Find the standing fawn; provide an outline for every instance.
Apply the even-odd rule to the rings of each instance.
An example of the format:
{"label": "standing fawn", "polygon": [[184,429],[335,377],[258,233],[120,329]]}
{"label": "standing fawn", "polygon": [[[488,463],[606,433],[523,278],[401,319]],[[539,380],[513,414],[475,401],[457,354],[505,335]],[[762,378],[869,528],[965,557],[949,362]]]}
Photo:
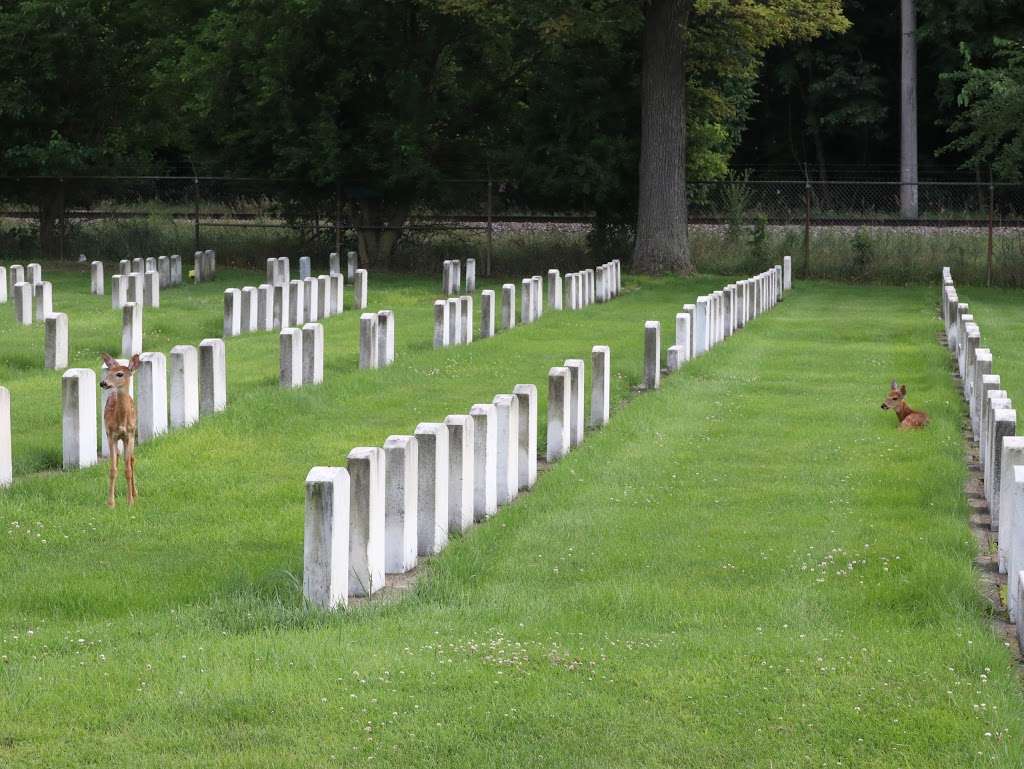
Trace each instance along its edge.
{"label": "standing fawn", "polygon": [[133,374],[140,366],[139,354],[133,355],[127,366],[121,365],[109,354],[103,353],[102,358],[107,366],[107,370],[100,384],[101,388],[114,391],[106,401],[103,416],[110,454],[109,491],[107,502],[108,507],[115,507],[115,492],[118,458],[118,442],[122,440],[124,448],[124,466],[127,489],[127,501],[129,505],[133,504],[138,495],[135,483],[134,471],[135,461],[134,451],[136,438],[137,416],[135,404],[130,394],[131,381]]}
{"label": "standing fawn", "polygon": [[921,428],[928,424],[928,415],[924,412],[912,410],[904,399],[907,391],[905,384],[901,386],[893,379],[889,394],[881,406],[882,410],[891,410],[895,412],[899,422],[899,429],[906,429]]}

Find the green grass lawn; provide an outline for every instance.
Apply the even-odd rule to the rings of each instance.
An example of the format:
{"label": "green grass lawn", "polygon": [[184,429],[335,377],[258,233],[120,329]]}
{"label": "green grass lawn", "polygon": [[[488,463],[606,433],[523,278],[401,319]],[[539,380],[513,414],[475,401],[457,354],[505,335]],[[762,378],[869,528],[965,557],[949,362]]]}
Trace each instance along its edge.
{"label": "green grass lawn", "polygon": [[[59,462],[58,375],[41,372],[41,328],[13,329],[11,312],[0,313],[0,382],[12,388],[17,483],[0,498],[0,766],[791,767],[1018,767],[1024,762],[1024,707],[1016,664],[989,626],[971,565],[973,548],[962,491],[961,401],[950,378],[950,359],[936,341],[935,290],[802,284],[782,305],[651,392],[625,401],[642,375],[643,320],[660,319],[667,348],[676,310],[723,279],[629,281],[621,299],[577,313],[546,312],[540,323],[462,348],[431,350],[431,300],[437,281],[371,276],[371,306],[397,312],[397,362],[387,370],[357,371],[357,313],[327,320],[325,384],[290,392],[277,389],[277,335],[255,334],[228,342],[229,410],[140,448],[137,470],[142,500],[134,509],[103,507],[105,467],[67,474],[51,472]],[[376,602],[333,615],[307,610],[300,599],[304,476],[313,464],[343,464],[348,450],[456,413],[525,381],[540,385],[542,438],[547,369],[600,343],[611,345],[615,408],[610,424],[542,476],[536,488],[424,565],[415,589],[394,603]],[[168,290],[164,307],[147,318],[146,348],[163,350],[219,332],[222,288],[259,280],[224,272],[215,286]],[[119,313],[87,293],[87,277],[54,275],[56,308],[69,312],[75,365],[95,365],[96,352],[119,345]],[[924,432],[901,432],[879,405],[893,377],[907,382],[914,406],[929,411],[933,424]],[[38,405],[32,417],[20,413],[25,400]]]}

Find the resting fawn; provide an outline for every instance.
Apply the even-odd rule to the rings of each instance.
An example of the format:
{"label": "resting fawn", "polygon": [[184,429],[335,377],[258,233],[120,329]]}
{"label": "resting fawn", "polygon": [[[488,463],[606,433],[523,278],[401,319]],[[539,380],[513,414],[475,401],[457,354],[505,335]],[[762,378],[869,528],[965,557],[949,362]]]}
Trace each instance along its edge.
{"label": "resting fawn", "polygon": [[110,455],[109,490],[107,504],[110,508],[115,506],[115,492],[118,458],[118,441],[122,441],[124,448],[124,467],[127,486],[127,501],[129,505],[133,504],[138,495],[135,483],[134,470],[135,462],[134,451],[136,438],[137,416],[135,404],[130,394],[131,378],[140,365],[139,354],[133,355],[127,366],[121,365],[109,354],[103,353],[102,358],[107,366],[107,370],[100,384],[102,389],[115,391],[107,399],[103,415]]}
{"label": "resting fawn", "polygon": [[907,405],[905,398],[907,390],[905,385],[898,385],[893,379],[889,394],[881,406],[882,410],[891,410],[895,412],[899,421],[899,429],[906,429],[921,428],[928,424],[928,417],[926,413],[914,410]]}

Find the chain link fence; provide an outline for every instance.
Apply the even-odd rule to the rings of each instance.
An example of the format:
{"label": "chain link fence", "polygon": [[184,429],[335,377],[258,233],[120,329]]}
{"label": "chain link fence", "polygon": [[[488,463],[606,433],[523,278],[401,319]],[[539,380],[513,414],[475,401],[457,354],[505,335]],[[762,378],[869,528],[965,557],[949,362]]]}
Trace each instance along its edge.
{"label": "chain link fence", "polygon": [[[400,207],[382,198],[371,184],[351,180],[323,189],[287,180],[181,176],[0,178],[0,259],[31,261],[41,255],[58,259],[112,259],[215,248],[227,263],[258,265],[268,256],[303,253],[323,260],[330,251],[358,250],[364,260],[372,261],[381,236],[390,233],[395,244],[383,266],[396,269],[434,269],[445,257],[476,256],[484,272],[511,272],[629,254],[631,228],[599,222],[590,211],[533,211],[529,193],[513,181],[484,177],[437,180],[404,196],[424,202]],[[892,181],[767,179],[741,173],[724,180],[688,182],[690,231],[694,261],[701,270],[731,272],[756,268],[790,252],[802,276],[906,281],[931,268],[930,260],[945,258],[968,281],[1024,285],[1024,185],[957,181],[928,181],[917,184],[917,216],[901,215],[901,184]]]}

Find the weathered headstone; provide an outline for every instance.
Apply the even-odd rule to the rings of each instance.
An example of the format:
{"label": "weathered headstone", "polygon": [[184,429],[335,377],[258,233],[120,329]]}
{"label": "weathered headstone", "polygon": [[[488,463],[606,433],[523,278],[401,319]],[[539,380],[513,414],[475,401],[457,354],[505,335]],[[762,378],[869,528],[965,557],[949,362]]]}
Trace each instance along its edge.
{"label": "weathered headstone", "polygon": [[354,282],[354,305],[356,309],[366,309],[368,302],[368,272],[364,269],[360,269],[356,271]]}
{"label": "weathered headstone", "polygon": [[92,369],[80,368],[67,369],[62,378],[62,421],[63,443],[63,466],[64,470],[90,467],[97,463],[97,411],[96,375]]}
{"label": "weathered headstone", "polygon": [[290,294],[292,289],[290,285],[280,283],[273,286],[272,330],[280,330],[289,326],[291,313],[290,310]]}
{"label": "weathered headstone", "polygon": [[33,284],[33,302],[34,306],[35,320],[42,321],[53,312],[52,289],[52,284],[47,281],[41,281]]}
{"label": "weathered headstone", "polygon": [[481,323],[480,334],[481,338],[488,338],[495,335],[495,295],[493,290],[484,290],[481,294]]}
{"label": "weathered headstone", "polygon": [[44,320],[45,331],[44,336],[44,367],[53,370],[62,370],[68,367],[69,345],[69,339],[68,316],[64,313],[51,313]]}
{"label": "weathered headstone", "polygon": [[469,295],[464,295],[459,299],[461,316],[460,320],[461,340],[461,344],[470,344],[473,340],[473,297]]}
{"label": "weathered headstone", "polygon": [[661,366],[660,361],[660,321],[646,321],[645,326],[645,388],[649,390],[659,389],[660,385]]}
{"label": "weathered headstone", "polygon": [[433,347],[436,349],[449,346],[449,307],[447,301],[443,299],[434,300],[434,324]]}
{"label": "weathered headstone", "polygon": [[449,345],[454,346],[462,344],[463,333],[462,328],[462,321],[461,304],[458,298],[450,298],[447,300],[448,314],[448,333]]}
{"label": "weathered headstone", "polygon": [[304,280],[311,277],[311,259],[307,256],[300,256],[299,261],[299,279]]}
{"label": "weathered headstone", "polygon": [[570,422],[570,371],[564,367],[552,367],[549,371],[549,382],[546,459],[548,463],[553,463],[569,453],[571,443]]}
{"label": "weathered headstone", "polygon": [[358,256],[356,251],[347,251],[347,272],[346,276],[349,281],[352,281],[358,268]]}
{"label": "weathered headstone", "polygon": [[474,423],[474,508],[476,521],[481,521],[494,515],[497,510],[496,464],[497,437],[495,424],[496,418],[496,410],[493,404],[474,404],[469,411]]}
{"label": "weathered headstone", "polygon": [[100,261],[92,261],[90,267],[90,292],[94,295],[102,295],[105,293],[104,288],[104,276],[103,263]]}
{"label": "weathered headstone", "polygon": [[562,298],[563,292],[560,271],[556,269],[550,269],[547,274],[548,276],[548,298],[551,309],[562,310]]}
{"label": "weathered headstone", "polygon": [[241,289],[240,296],[241,300],[240,319],[240,333],[251,333],[258,330],[258,288],[251,286],[246,286]]}
{"label": "weathered headstone", "polygon": [[143,319],[142,306],[137,303],[129,302],[122,307],[122,333],[121,356],[128,359],[133,355],[141,353],[143,348]]}
{"label": "weathered headstone", "polygon": [[474,421],[469,415],[449,415],[444,422],[448,431],[448,524],[449,534],[453,532],[463,533],[471,527],[474,521],[474,471],[475,467],[474,448]]}
{"label": "weathered headstone", "polygon": [[41,265],[37,263],[29,263],[26,268],[26,281],[33,285],[36,285],[42,282],[42,272]]}
{"label": "weathered headstone", "polygon": [[303,363],[303,341],[301,328],[289,327],[282,330],[279,334],[279,384],[281,388],[290,389],[301,387],[302,383]]}
{"label": "weathered headstone", "polygon": [[476,262],[475,258],[468,258],[466,259],[465,291],[471,295],[476,289]]}
{"label": "weathered headstone", "polygon": [[[996,509],[1000,524],[997,552],[998,570],[1008,575],[1007,580],[1012,587],[1015,580],[1014,576],[1019,569],[1012,570],[1014,553],[1013,549],[1024,537],[1024,532],[1017,531],[1022,521],[1016,517],[1014,504],[1015,466],[1024,464],[1024,436],[1005,436],[997,449],[1000,456],[1000,471],[998,476],[993,475],[994,492],[993,496],[994,504],[989,504]],[[1024,551],[1017,551],[1018,567],[1024,564],[1020,559],[1024,559]],[[1012,616],[1014,607],[1014,599],[1009,600]],[[1016,591],[1012,591],[1009,595],[1014,595]]]}
{"label": "weathered headstone", "polygon": [[241,300],[241,291],[237,288],[229,288],[224,291],[224,307],[223,330],[223,337],[228,338],[238,336],[241,332],[241,317],[242,313]]}
{"label": "weathered headstone", "polygon": [[375,369],[379,367],[379,361],[378,316],[374,313],[363,313],[360,317],[359,369]]}
{"label": "weathered headstone", "polygon": [[288,284],[288,325],[295,327],[300,327],[305,321],[305,293],[304,284],[299,280],[291,280]]}
{"label": "weathered headstone", "polygon": [[158,257],[157,262],[157,272],[159,276],[159,284],[161,289],[168,287],[172,285],[171,276],[170,260],[168,256],[163,255]]}
{"label": "weathered headstone", "polygon": [[7,487],[13,483],[13,463],[11,421],[11,401],[10,392],[6,387],[0,386],[0,488]]}
{"label": "weathered headstone", "polygon": [[33,314],[32,285],[26,282],[22,281],[15,284],[13,288],[15,323],[22,325],[31,325],[33,321]]}
{"label": "weathered headstone", "polygon": [[395,318],[392,310],[381,310],[377,312],[378,326],[378,365],[383,368],[394,362],[395,354]]}
{"label": "weathered headstone", "polygon": [[692,330],[693,338],[693,356],[697,357],[707,352],[709,348],[709,341],[710,325],[709,308],[710,302],[708,296],[699,296],[695,305]]}
{"label": "weathered headstone", "polygon": [[226,361],[225,348],[223,339],[209,338],[201,341],[199,349],[200,411],[200,416],[208,416],[225,409],[227,404],[226,377]]}
{"label": "weathered headstone", "polygon": [[310,470],[305,481],[306,498],[305,502],[303,580],[303,596],[317,607],[328,610],[347,604],[348,588],[348,551],[350,488],[348,472],[345,468],[317,466]]}
{"label": "weathered headstone", "polygon": [[323,382],[324,362],[324,329],[320,323],[307,323],[302,328],[302,384],[319,384]]}
{"label": "weathered headstone", "polygon": [[256,329],[260,331],[271,331],[274,327],[274,286],[266,283],[258,286],[257,291],[256,306],[257,306]]}
{"label": "weathered headstone", "polygon": [[304,309],[303,322],[317,322],[320,318],[320,308],[319,285],[316,279],[309,277],[301,279],[303,287],[303,301]]}
{"label": "weathered headstone", "polygon": [[385,523],[384,500],[385,472],[383,449],[375,447],[356,447],[349,452],[347,462],[350,484],[349,573],[349,596],[369,596],[383,588],[385,584]]}
{"label": "weathered headstone", "polygon": [[517,384],[513,391],[518,401],[518,456],[517,461],[520,490],[532,488],[537,479],[537,461],[538,395],[536,386],[532,384]]}
{"label": "weathered headstone", "polygon": [[417,523],[418,519],[418,443],[416,437],[409,435],[392,435],[384,442],[385,469],[385,571],[390,574],[407,572],[416,566],[418,545]]}
{"label": "weathered headstone", "polygon": [[518,462],[519,440],[518,431],[519,427],[518,398],[511,394],[499,394],[494,397],[496,437],[496,483],[497,505],[503,505],[512,501],[518,496],[519,486],[519,475]]}
{"label": "weathered headstone", "polygon": [[607,423],[610,417],[610,347],[603,345],[595,345],[592,349],[592,370],[590,427],[601,427]]}
{"label": "weathered headstone", "polygon": [[791,256],[785,255],[783,258],[783,290],[787,292],[792,289],[792,261]]}
{"label": "weathered headstone", "polygon": [[418,556],[428,556],[441,552],[448,543],[448,427],[442,423],[419,423],[414,431],[418,446],[418,469],[417,473],[418,493]]}
{"label": "weathered headstone", "polygon": [[7,303],[9,294],[7,269],[0,265],[0,304]]}
{"label": "weathered headstone", "polygon": [[528,278],[524,278],[521,282],[521,304],[520,323],[525,326],[533,321],[533,292],[532,279]]}
{"label": "weathered headstone", "polygon": [[169,414],[171,427],[179,428],[188,427],[199,420],[199,374],[198,351],[196,347],[189,345],[177,345],[170,350],[170,391]]}
{"label": "weathered headstone", "polygon": [[138,442],[143,443],[167,432],[168,424],[168,402],[166,360],[165,355],[159,352],[151,352],[140,355],[140,367],[136,376],[138,394],[136,399]]}
{"label": "weathered headstone", "polygon": [[337,312],[337,300],[332,296],[333,292],[332,277],[329,275],[320,275],[316,279],[318,285],[319,309],[319,319],[329,318]]}
{"label": "weathered headstone", "polygon": [[514,328],[516,323],[516,305],[515,284],[503,284],[502,291],[502,305],[501,309],[502,325],[502,330],[508,330]]}
{"label": "weathered headstone", "polygon": [[341,271],[340,254],[336,252],[331,252],[329,255],[329,270],[328,272],[329,276],[341,276]]}
{"label": "weathered headstone", "polygon": [[584,361],[580,359],[567,359],[563,365],[570,372],[570,404],[569,408],[570,428],[570,445],[574,448],[583,442],[585,430],[584,414],[585,410],[585,386]]}

